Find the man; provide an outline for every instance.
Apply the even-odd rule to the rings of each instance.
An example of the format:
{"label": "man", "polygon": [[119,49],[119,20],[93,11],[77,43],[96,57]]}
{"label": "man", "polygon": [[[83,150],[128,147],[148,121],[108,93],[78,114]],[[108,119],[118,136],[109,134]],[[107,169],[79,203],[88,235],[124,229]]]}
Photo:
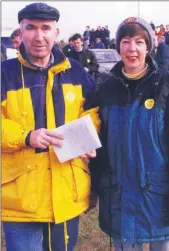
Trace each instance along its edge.
{"label": "man", "polygon": [[116,33],[116,48],[122,59],[111,69],[111,74],[100,87],[97,94],[96,104],[100,107],[99,111],[101,120],[100,136],[102,144],[102,148],[98,150],[97,158],[92,160],[91,169],[93,176],[93,192],[95,187],[99,195],[99,221],[101,229],[109,235],[113,240],[115,251],[144,251],[143,243],[146,242],[150,243],[150,251],[169,251],[169,118],[169,71],[160,70],[150,55],[153,48],[153,32],[151,27],[144,19],[136,17],[132,17],[123,21],[119,26]]}
{"label": "man", "polygon": [[104,26],[106,27],[103,27],[102,42],[103,42],[106,49],[108,49],[110,42],[110,32],[108,28],[108,25]]}
{"label": "man", "polygon": [[158,64],[159,68],[167,70],[169,70],[169,48],[166,44],[165,41],[165,37],[163,36],[158,36],[157,39],[158,45],[157,50],[155,56],[155,60]]}
{"label": "man", "polygon": [[71,36],[68,40],[68,44],[63,47],[62,51],[66,57],[67,55],[68,57],[69,52],[73,50],[73,43],[72,38]]}
{"label": "man", "polygon": [[114,37],[111,41],[111,43],[109,47],[111,49],[115,49],[115,47],[116,41]]}
{"label": "man", "polygon": [[90,106],[90,99],[95,91],[95,84],[92,79],[76,61],[67,59],[54,45],[57,33],[56,23],[60,15],[58,10],[44,3],[34,3],[27,6],[18,13],[18,18],[20,25],[20,35],[22,42],[19,49],[18,59],[8,60],[2,63],[2,88],[2,201],[2,217],[6,241],[7,251],[48,251],[52,250],[59,251],[72,251],[77,240],[79,215],[89,207],[90,183],[90,176],[86,158],[95,156],[95,151],[64,163],[59,163],[51,145],[61,147],[64,142],[63,136],[54,133],[50,130],[90,113],[97,128],[99,122],[96,109],[87,110]]}
{"label": "man", "polygon": [[17,29],[13,31],[11,35],[12,45],[13,43],[13,48],[17,50],[18,52],[19,48],[19,47],[21,43],[19,32],[19,29]]}
{"label": "man", "polygon": [[87,73],[93,77],[95,79],[97,87],[100,83],[100,74],[98,70],[99,66],[97,62],[97,60],[93,52],[90,50],[86,48],[84,48],[83,44],[83,40],[81,35],[77,33],[72,36],[72,38],[74,50],[70,51],[70,52],[68,55],[68,57],[72,58],[79,62],[83,67]]}
{"label": "man", "polygon": [[86,26],[86,29],[83,34],[83,39],[86,39],[90,41],[90,32],[91,34],[90,30],[90,26]]}
{"label": "man", "polygon": [[100,38],[96,38],[96,40],[94,48],[99,49],[105,49],[104,43],[102,42]]}
{"label": "man", "polygon": [[97,26],[97,29],[95,31],[95,38],[102,38],[102,31],[101,26]]}
{"label": "man", "polygon": [[90,48],[94,48],[95,40],[96,38],[95,33],[95,29],[92,28],[90,34]]}
{"label": "man", "polygon": [[96,71],[97,73],[98,67],[98,65],[97,60],[93,52],[87,49],[84,49],[83,46],[83,40],[81,35],[77,33],[73,35],[72,38],[74,50],[69,52],[68,57],[74,58],[76,60],[84,67],[85,71],[92,75],[94,75]]}

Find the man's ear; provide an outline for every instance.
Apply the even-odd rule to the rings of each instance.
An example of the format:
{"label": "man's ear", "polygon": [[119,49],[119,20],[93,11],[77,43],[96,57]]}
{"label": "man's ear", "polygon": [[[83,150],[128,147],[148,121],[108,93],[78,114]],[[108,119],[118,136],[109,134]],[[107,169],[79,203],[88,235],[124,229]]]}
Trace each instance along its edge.
{"label": "man's ear", "polygon": [[58,27],[57,29],[56,27],[56,38],[58,36],[60,32]]}
{"label": "man's ear", "polygon": [[21,40],[22,40],[22,32],[20,28],[18,30],[18,34]]}

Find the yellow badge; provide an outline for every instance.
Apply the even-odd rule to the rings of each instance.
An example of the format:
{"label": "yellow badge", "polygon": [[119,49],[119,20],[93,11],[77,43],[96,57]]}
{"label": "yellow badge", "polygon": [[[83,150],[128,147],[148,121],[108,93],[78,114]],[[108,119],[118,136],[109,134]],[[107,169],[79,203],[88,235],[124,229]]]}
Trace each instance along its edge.
{"label": "yellow badge", "polygon": [[76,96],[75,93],[70,91],[70,93],[69,91],[66,95],[66,99],[69,101],[74,101]]}
{"label": "yellow badge", "polygon": [[154,99],[147,99],[145,102],[145,107],[148,109],[152,109],[153,108],[155,103]]}
{"label": "yellow badge", "polygon": [[90,59],[87,59],[87,63],[90,63]]}

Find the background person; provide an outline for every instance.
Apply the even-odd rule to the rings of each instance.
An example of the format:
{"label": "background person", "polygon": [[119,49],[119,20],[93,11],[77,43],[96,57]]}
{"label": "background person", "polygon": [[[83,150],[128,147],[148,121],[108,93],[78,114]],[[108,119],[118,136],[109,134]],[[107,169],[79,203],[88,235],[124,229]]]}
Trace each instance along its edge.
{"label": "background person", "polygon": [[20,30],[18,29],[17,29],[13,31],[10,37],[11,37],[12,42],[13,46],[13,48],[17,50],[18,52],[19,48],[19,47],[21,43],[20,35],[19,34]]}
{"label": "background person", "polygon": [[68,40],[68,44],[67,45],[63,47],[62,51],[66,57],[67,56],[68,56],[70,51],[74,50],[73,45],[72,37],[71,36]]}
{"label": "background person", "polygon": [[77,33],[73,35],[72,38],[74,50],[70,51],[70,52],[68,55],[68,57],[70,57],[74,59],[80,63],[83,67],[87,73],[88,72],[90,75],[94,75],[96,71],[97,71],[99,66],[97,62],[97,60],[93,52],[87,49],[84,49],[83,46],[83,40],[81,35]]}
{"label": "background person", "polygon": [[100,38],[96,38],[95,44],[94,48],[97,49],[105,49],[104,43],[102,42]]}
{"label": "background person", "polygon": [[160,68],[162,69],[169,70],[169,48],[166,44],[165,41],[165,37],[163,36],[158,36],[157,39],[158,44],[157,49],[155,56],[155,60],[157,63],[159,67]]}

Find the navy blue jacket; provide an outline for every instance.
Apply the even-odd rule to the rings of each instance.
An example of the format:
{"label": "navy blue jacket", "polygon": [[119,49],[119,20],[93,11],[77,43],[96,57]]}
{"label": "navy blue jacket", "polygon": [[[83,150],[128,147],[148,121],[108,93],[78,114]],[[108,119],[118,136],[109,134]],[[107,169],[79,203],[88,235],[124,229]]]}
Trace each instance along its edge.
{"label": "navy blue jacket", "polygon": [[123,64],[121,61],[116,64],[111,72],[111,74],[100,87],[98,91],[96,104],[100,106],[101,129],[100,136],[102,146],[97,153],[97,158],[91,162],[92,179],[94,184],[97,185],[97,191],[99,195],[99,222],[102,230],[116,239],[120,239],[122,243],[131,243],[148,242],[169,239],[169,71],[159,70],[152,58],[148,58],[148,62],[150,69],[148,75],[144,77],[136,88],[132,100],[130,93],[121,76],[121,71]]}
{"label": "navy blue jacket", "polygon": [[100,42],[99,43],[95,43],[95,44],[94,48],[101,49],[105,49],[104,43]]}
{"label": "navy blue jacket", "polygon": [[159,67],[159,68],[169,70],[169,48],[165,42],[163,42],[159,44],[157,48],[157,51],[155,57],[155,61],[158,63]]}

